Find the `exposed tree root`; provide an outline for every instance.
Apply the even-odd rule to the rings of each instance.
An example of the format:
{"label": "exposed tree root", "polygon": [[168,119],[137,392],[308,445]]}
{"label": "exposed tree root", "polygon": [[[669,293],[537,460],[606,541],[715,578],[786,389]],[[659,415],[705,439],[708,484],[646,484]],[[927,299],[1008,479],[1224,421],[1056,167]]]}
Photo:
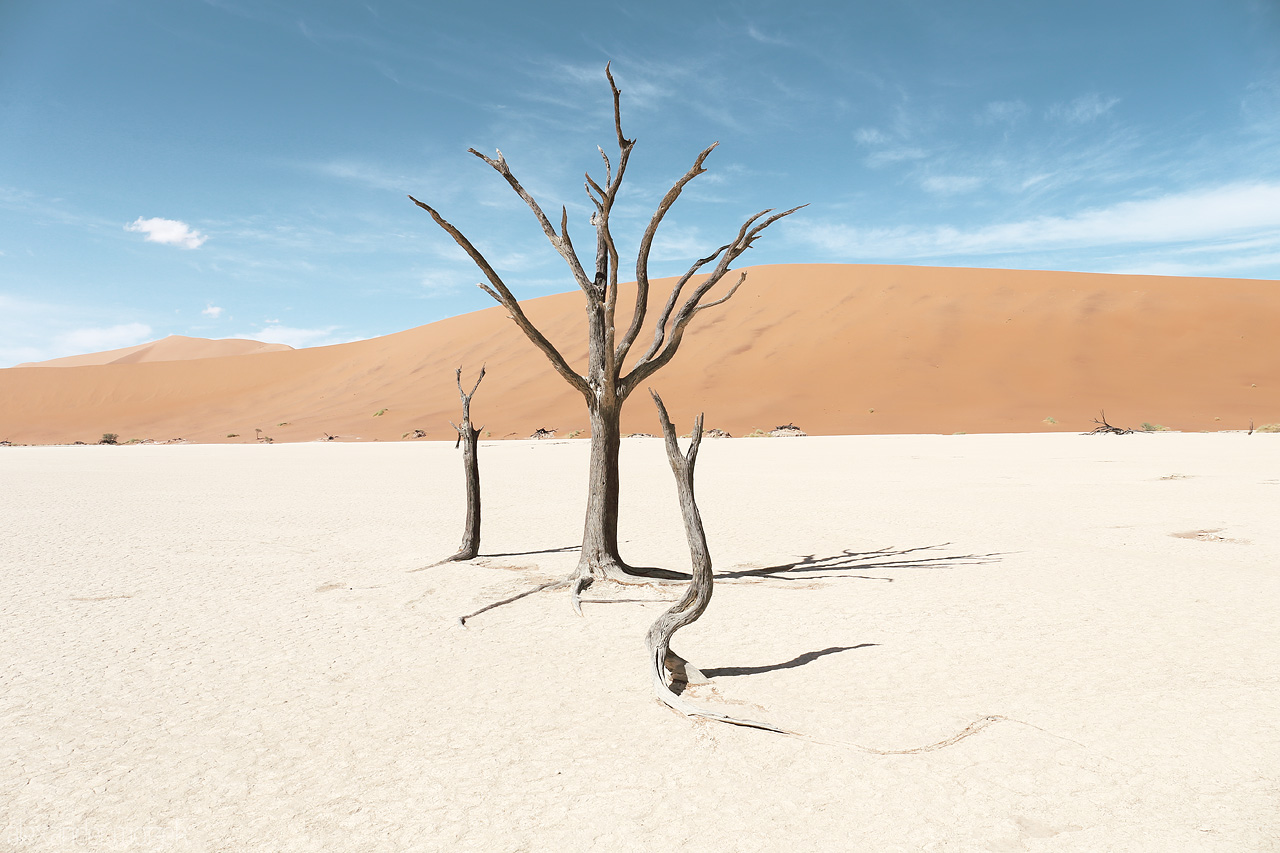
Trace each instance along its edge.
{"label": "exposed tree root", "polygon": [[865,753],[885,756],[919,754],[937,751],[953,745],[979,732],[997,722],[1022,722],[1000,715],[990,715],[975,721],[956,734],[934,743],[908,749],[886,750],[847,741],[817,737],[755,720],[734,717],[697,707],[674,692],[669,685],[663,672],[665,668],[655,655],[651,660],[654,688],[658,699],[672,709],[688,717],[696,717],[737,726],[751,728],[796,738],[819,744],[848,747]]}
{"label": "exposed tree root", "polygon": [[589,575],[581,575],[572,579],[571,598],[571,606],[573,610],[579,617],[583,616],[580,597],[582,591],[592,584],[594,578]]}

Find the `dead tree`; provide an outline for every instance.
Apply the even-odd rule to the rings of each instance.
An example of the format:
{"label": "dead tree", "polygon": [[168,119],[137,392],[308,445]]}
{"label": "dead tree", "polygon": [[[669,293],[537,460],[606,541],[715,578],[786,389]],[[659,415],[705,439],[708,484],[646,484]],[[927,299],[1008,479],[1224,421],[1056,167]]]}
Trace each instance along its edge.
{"label": "dead tree", "polygon": [[690,716],[698,716],[738,725],[786,734],[792,733],[765,723],[732,717],[698,708],[682,698],[672,690],[667,673],[675,681],[697,684],[707,682],[705,675],[669,648],[675,632],[697,620],[707,608],[713,592],[712,564],[704,530],[694,495],[694,468],[703,433],[703,415],[699,414],[694,425],[688,450],[681,454],[675,429],[659,395],[650,388],[662,427],[668,459],[677,483],[677,491],[692,562],[692,579],[683,596],[653,623],[645,638],[654,690],[658,699],[673,709]]}
{"label": "dead tree", "polygon": [[482,428],[473,428],[470,415],[471,400],[485,374],[483,366],[470,393],[465,392],[461,382],[461,366],[457,369],[455,378],[462,403],[462,416],[460,425],[450,421],[458,436],[455,447],[462,446],[465,477],[467,506],[465,530],[459,551],[443,562],[471,560],[477,556],[480,542],[481,510],[481,501],[478,459],[478,437]]}
{"label": "dead tree", "polygon": [[[590,221],[595,230],[595,264],[589,272],[582,264],[569,236],[567,209],[563,206],[558,230],[533,197],[514,176],[500,150],[493,159],[473,149],[468,150],[499,173],[528,206],[554,249],[561,255],[586,300],[589,361],[581,374],[527,317],[499,273],[465,235],[430,206],[410,196],[468,254],[489,282],[478,285],[507,310],[514,323],[547,357],[558,374],[584,397],[590,418],[591,436],[587,509],[579,565],[572,576],[577,590],[595,578],[621,579],[631,573],[619,554],[618,537],[620,420],[622,407],[630,394],[673,358],[693,317],[702,310],[726,302],[746,278],[744,272],[724,295],[705,303],[704,298],[730,271],[730,266],[767,227],[800,208],[774,213],[768,209],[748,218],[731,240],[692,264],[673,287],[653,326],[653,341],[625,372],[624,365],[645,324],[649,299],[649,257],[658,227],[687,184],[705,171],[703,163],[719,143],[704,148],[688,171],[664,195],[644,232],[637,249],[635,308],[628,326],[620,332],[615,326],[620,256],[610,230],[610,217],[636,140],[624,137],[620,115],[620,92],[607,64],[605,74],[612,92],[617,165],[599,148],[605,166],[603,183],[587,174],[585,188],[595,210]],[[713,261],[716,265],[692,286],[691,280]]]}
{"label": "dead tree", "polygon": [[1108,434],[1125,435],[1134,433],[1132,429],[1117,427],[1108,423],[1105,416],[1104,409],[1101,413],[1101,420],[1094,418],[1093,421],[1097,426],[1087,434]]}
{"label": "dead tree", "polygon": [[654,665],[654,676],[666,686],[664,670],[669,670],[677,680],[698,682],[705,680],[699,671],[690,666],[684,659],[670,650],[670,641],[675,632],[697,620],[707,608],[713,592],[712,565],[704,530],[694,495],[694,467],[703,432],[703,415],[699,414],[694,425],[688,450],[681,453],[673,426],[660,396],[650,389],[662,426],[668,459],[676,480],[678,498],[691,556],[692,579],[683,597],[657,620],[648,631],[645,642]]}

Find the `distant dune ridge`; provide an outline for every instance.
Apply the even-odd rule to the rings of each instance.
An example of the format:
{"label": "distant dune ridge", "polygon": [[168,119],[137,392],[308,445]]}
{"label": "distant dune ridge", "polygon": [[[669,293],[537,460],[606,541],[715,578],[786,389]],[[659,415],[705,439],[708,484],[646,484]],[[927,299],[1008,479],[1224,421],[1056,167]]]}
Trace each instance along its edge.
{"label": "distant dune ridge", "polygon": [[214,340],[172,335],[162,339],[125,348],[107,351],[20,364],[16,367],[69,367],[110,364],[122,364],[161,361],[178,361],[289,350],[294,349],[286,344],[266,343],[248,339],[222,339]]}
{"label": "distant dune ridge", "polygon": [[[813,264],[753,267],[737,296],[695,319],[675,360],[652,378],[680,426],[700,410],[708,425],[739,435],[792,422],[809,434],[1020,432],[1087,429],[1100,409],[1117,425],[1159,424],[1176,430],[1224,430],[1280,421],[1280,281],[898,266]],[[584,404],[497,306],[383,337],[332,346],[296,350],[252,341],[209,341],[175,336],[139,347],[0,370],[0,439],[24,444],[93,441],[107,431],[122,440],[183,438],[198,442],[253,441],[258,428],[277,441],[310,441],[329,433],[342,439],[395,440],[419,428],[431,439],[450,440],[459,408],[454,369],[489,370],[473,405],[473,417],[493,438],[526,437],[542,426],[564,434],[589,427]],[[586,362],[581,294],[570,292],[524,302],[528,314],[574,365]],[[623,409],[623,431],[656,433],[656,414],[642,393]],[[654,303],[664,302],[671,279],[652,288]],[[626,292],[620,296],[619,326],[628,322]]]}

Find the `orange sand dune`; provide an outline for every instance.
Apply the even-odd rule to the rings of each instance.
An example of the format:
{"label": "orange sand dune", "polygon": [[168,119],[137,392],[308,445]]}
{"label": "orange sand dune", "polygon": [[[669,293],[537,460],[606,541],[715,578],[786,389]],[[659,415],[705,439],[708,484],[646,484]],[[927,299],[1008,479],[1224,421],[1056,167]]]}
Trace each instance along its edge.
{"label": "orange sand dune", "polygon": [[287,350],[293,349],[285,344],[265,343],[247,339],[221,339],[215,340],[172,335],[163,339],[121,349],[60,358],[39,362],[30,362],[17,365],[17,367],[71,367],[108,364],[119,364],[160,361],[177,361]]}
{"label": "orange sand dune", "polygon": [[[782,265],[754,267],[736,298],[696,319],[676,360],[653,378],[683,432],[697,411],[706,411],[708,425],[738,434],[791,422],[812,434],[1016,432],[1087,429],[1101,408],[1115,425],[1161,424],[1179,430],[1240,429],[1280,421],[1280,364],[1275,333],[1280,312],[1280,282],[1271,281],[873,265]],[[560,435],[589,426],[583,403],[497,307],[386,336],[337,346],[176,361],[101,364],[48,370],[23,366],[0,371],[0,439],[20,443],[94,441],[104,432],[118,433],[121,440],[185,438],[197,442],[252,441],[258,428],[277,441],[308,441],[333,433],[344,439],[396,440],[417,427],[434,439],[449,439],[460,408],[452,372],[461,363],[469,378],[485,362],[489,372],[473,403],[473,418],[495,438],[527,436],[539,427],[556,428]],[[527,312],[574,365],[586,362],[581,294],[565,293],[525,302]],[[641,392],[624,409],[624,431],[658,432],[653,407]],[[666,281],[655,284],[654,303],[666,300]]]}

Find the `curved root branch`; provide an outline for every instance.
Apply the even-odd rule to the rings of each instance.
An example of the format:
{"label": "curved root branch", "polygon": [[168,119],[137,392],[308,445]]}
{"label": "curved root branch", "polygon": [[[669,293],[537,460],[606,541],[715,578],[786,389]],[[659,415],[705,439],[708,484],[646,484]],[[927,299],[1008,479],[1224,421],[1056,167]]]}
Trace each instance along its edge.
{"label": "curved root branch", "polygon": [[689,717],[699,717],[728,724],[792,736],[803,737],[797,733],[762,722],[734,717],[698,708],[674,692],[669,685],[665,674],[666,666],[666,657],[663,649],[650,648],[653,684],[657,698],[672,709]]}
{"label": "curved root branch", "polygon": [[573,610],[579,617],[583,616],[581,605],[581,592],[593,583],[593,577],[589,575],[583,575],[573,579],[571,593],[571,606]]}
{"label": "curved root branch", "polygon": [[848,747],[865,753],[885,756],[918,754],[937,751],[953,745],[979,732],[998,721],[1020,722],[1000,715],[989,715],[974,722],[956,734],[937,742],[914,748],[894,750],[885,750],[846,741],[821,738],[758,721],[733,717],[697,707],[672,691],[663,673],[664,665],[656,655],[652,659],[654,688],[658,699],[672,709],[689,717],[698,717],[728,724],[755,729],[797,738],[815,743]]}
{"label": "curved root branch", "polygon": [[830,741],[807,737],[806,739],[816,742],[850,746],[867,753],[879,755],[902,755],[926,753],[936,751],[953,745],[975,734],[996,722],[1012,720],[1006,717],[998,715],[989,715],[974,722],[961,731],[941,741],[915,748],[896,750],[883,750],[856,744],[840,741]]}

